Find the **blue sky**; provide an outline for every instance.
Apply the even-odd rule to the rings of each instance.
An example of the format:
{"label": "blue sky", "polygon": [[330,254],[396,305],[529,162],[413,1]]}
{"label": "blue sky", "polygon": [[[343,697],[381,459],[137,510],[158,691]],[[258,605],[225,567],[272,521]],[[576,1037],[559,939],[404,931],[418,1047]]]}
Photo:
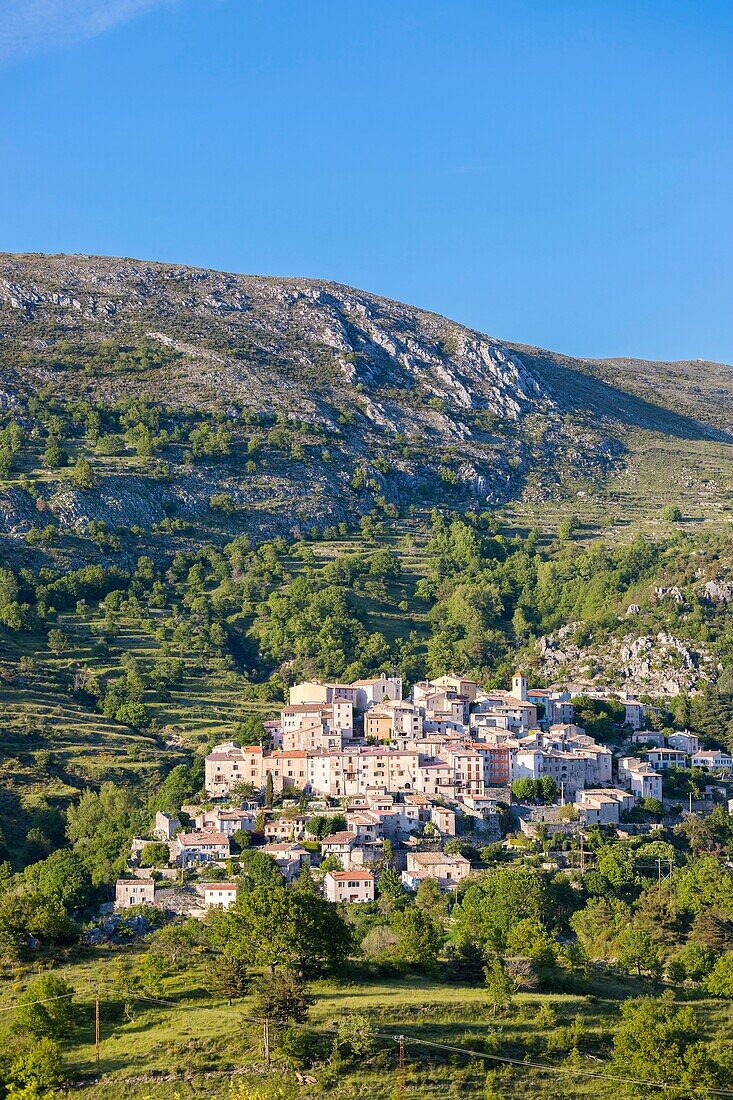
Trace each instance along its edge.
{"label": "blue sky", "polygon": [[245,272],[330,278],[429,308],[501,337],[588,356],[634,355],[652,358],[705,358],[733,363],[733,4],[726,2],[659,0],[260,0],[0,0],[0,248],[13,251],[84,252],[161,259]]}

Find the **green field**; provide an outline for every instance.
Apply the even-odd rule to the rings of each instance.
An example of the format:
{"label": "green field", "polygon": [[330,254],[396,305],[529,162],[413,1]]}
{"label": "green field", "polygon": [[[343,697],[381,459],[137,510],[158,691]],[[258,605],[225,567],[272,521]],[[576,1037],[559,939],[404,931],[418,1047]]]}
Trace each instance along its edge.
{"label": "green field", "polygon": [[[248,998],[230,1005],[212,998],[201,985],[201,973],[195,969],[167,978],[156,1002],[132,1001],[128,1020],[116,990],[114,971],[119,953],[104,949],[89,950],[85,958],[57,970],[77,989],[77,1023],[73,1035],[63,1046],[74,1093],[91,1100],[119,1100],[151,1094],[162,1099],[226,1096],[228,1080],[234,1075],[255,1084],[265,1081],[291,1083],[295,1097],[392,1100],[398,1076],[398,1034],[406,1037],[406,1096],[420,1098],[548,1097],[601,1098],[612,1085],[591,1075],[616,1073],[607,1063],[621,998],[661,989],[609,974],[576,981],[582,992],[561,994],[521,993],[506,1013],[494,1016],[483,989],[416,975],[395,979],[312,982],[310,989],[315,1000],[306,1026],[312,1051],[329,1053],[338,1020],[351,1013],[365,1014],[374,1025],[378,1036],[373,1050],[366,1058],[341,1060],[319,1057],[307,1066],[282,1057],[275,1048],[271,1073],[264,1075],[260,1025],[248,1019]],[[724,1036],[733,1021],[731,1005],[689,992],[680,996],[692,1005],[700,1023],[703,1038]],[[29,971],[5,982],[0,997],[0,1011],[12,1037],[12,1011],[7,1011],[30,975]],[[100,1064],[95,1063],[94,991],[100,994]],[[317,1077],[317,1085],[298,1085],[296,1071]],[[539,1063],[547,1069],[511,1062]]]}

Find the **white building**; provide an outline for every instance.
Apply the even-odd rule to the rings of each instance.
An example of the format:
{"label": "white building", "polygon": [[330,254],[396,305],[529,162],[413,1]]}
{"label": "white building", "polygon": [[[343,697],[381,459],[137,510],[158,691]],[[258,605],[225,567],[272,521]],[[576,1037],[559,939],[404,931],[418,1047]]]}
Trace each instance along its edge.
{"label": "white building", "polygon": [[721,770],[730,771],[733,766],[733,757],[729,754],[720,750],[703,750],[695,753],[691,758],[691,763],[693,767],[704,768],[713,771]]}
{"label": "white building", "polygon": [[202,832],[179,833],[171,844],[171,850],[174,857],[185,864],[193,860],[201,861],[222,860],[227,858],[231,855],[230,839],[227,834],[215,831],[206,831]]}
{"label": "white building", "polygon": [[214,809],[201,812],[194,818],[197,831],[219,832],[231,836],[238,831],[253,832],[256,816],[252,811],[240,809]]}
{"label": "white building", "polygon": [[221,882],[203,884],[204,904],[206,908],[217,908],[227,910],[233,905],[236,900],[236,892],[237,888],[235,883]]}
{"label": "white building", "polygon": [[205,789],[210,796],[221,798],[226,797],[234,786],[240,783],[251,783],[255,789],[260,789],[264,782],[262,747],[256,746],[241,747],[231,741],[216,746],[205,760]]}
{"label": "white building", "polygon": [[698,736],[693,734],[689,731],[685,730],[686,731],[674,733],[668,736],[667,743],[670,747],[682,750],[689,756],[698,752],[700,747],[700,740]]}
{"label": "white building", "polygon": [[297,878],[304,866],[310,863],[310,856],[306,849],[297,844],[285,842],[275,842],[262,846],[259,850],[272,858],[281,872],[286,882],[290,882]]}
{"label": "white building", "polygon": [[637,800],[632,793],[612,788],[597,788],[579,791],[576,796],[575,803],[578,808],[580,817],[584,824],[618,825],[622,812],[632,810]]}
{"label": "white building", "polygon": [[656,769],[665,770],[670,767],[687,768],[687,755],[685,751],[675,748],[660,748],[649,749],[646,754],[649,764]]}
{"label": "white building", "polygon": [[434,878],[442,890],[449,890],[454,888],[467,877],[471,869],[469,860],[459,854],[451,855],[441,852],[407,852],[407,868],[402,874],[402,881],[411,889],[417,889],[421,881],[427,878]]}
{"label": "white building", "polygon": [[324,895],[331,902],[363,903],[373,901],[375,896],[375,879],[371,871],[352,869],[345,871],[328,871],[324,878]]}
{"label": "white building", "polygon": [[662,801],[662,776],[647,763],[632,757],[621,758],[618,771],[620,781],[640,799],[651,797]]}
{"label": "white building", "polygon": [[179,819],[165,812],[159,811],[156,813],[153,830],[153,834],[157,840],[166,841],[172,839],[176,832],[181,827],[181,823]]}

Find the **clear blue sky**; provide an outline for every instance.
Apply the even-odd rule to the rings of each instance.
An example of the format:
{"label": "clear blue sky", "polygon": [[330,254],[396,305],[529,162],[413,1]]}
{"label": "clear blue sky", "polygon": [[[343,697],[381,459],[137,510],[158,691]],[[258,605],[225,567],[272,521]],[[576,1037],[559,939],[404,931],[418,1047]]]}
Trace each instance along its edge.
{"label": "clear blue sky", "polygon": [[183,262],[245,272],[322,277],[358,286],[440,312],[497,336],[589,356],[632,355],[654,358],[707,358],[733,363],[733,4],[728,0],[290,0],[0,0],[0,249],[16,251],[87,252]]}

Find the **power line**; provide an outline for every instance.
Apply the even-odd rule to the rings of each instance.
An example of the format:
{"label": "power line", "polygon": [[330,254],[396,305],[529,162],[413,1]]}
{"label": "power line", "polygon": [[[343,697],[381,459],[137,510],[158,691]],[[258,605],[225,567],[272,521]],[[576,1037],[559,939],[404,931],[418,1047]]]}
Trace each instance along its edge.
{"label": "power line", "polygon": [[29,1007],[33,1005],[44,1004],[63,999],[73,998],[76,994],[76,990],[72,992],[48,998],[39,999],[30,1001],[18,1001],[9,1006],[0,1008],[0,1012],[6,1012],[13,1011],[19,1008]]}
{"label": "power line", "polygon": [[460,1053],[467,1057],[482,1060],[497,1061],[506,1064],[539,1069],[549,1073],[554,1073],[569,1076],[581,1076],[614,1082],[640,1085],[647,1088],[670,1089],[724,1097],[733,1097],[733,1090],[719,1089],[649,1081],[636,1078],[599,1073],[590,1071],[559,1066],[554,1066],[522,1059],[514,1059],[509,1057],[474,1051],[462,1047],[434,1042],[404,1035],[397,1038],[380,1033],[380,1037],[434,1048],[454,1053]]}

